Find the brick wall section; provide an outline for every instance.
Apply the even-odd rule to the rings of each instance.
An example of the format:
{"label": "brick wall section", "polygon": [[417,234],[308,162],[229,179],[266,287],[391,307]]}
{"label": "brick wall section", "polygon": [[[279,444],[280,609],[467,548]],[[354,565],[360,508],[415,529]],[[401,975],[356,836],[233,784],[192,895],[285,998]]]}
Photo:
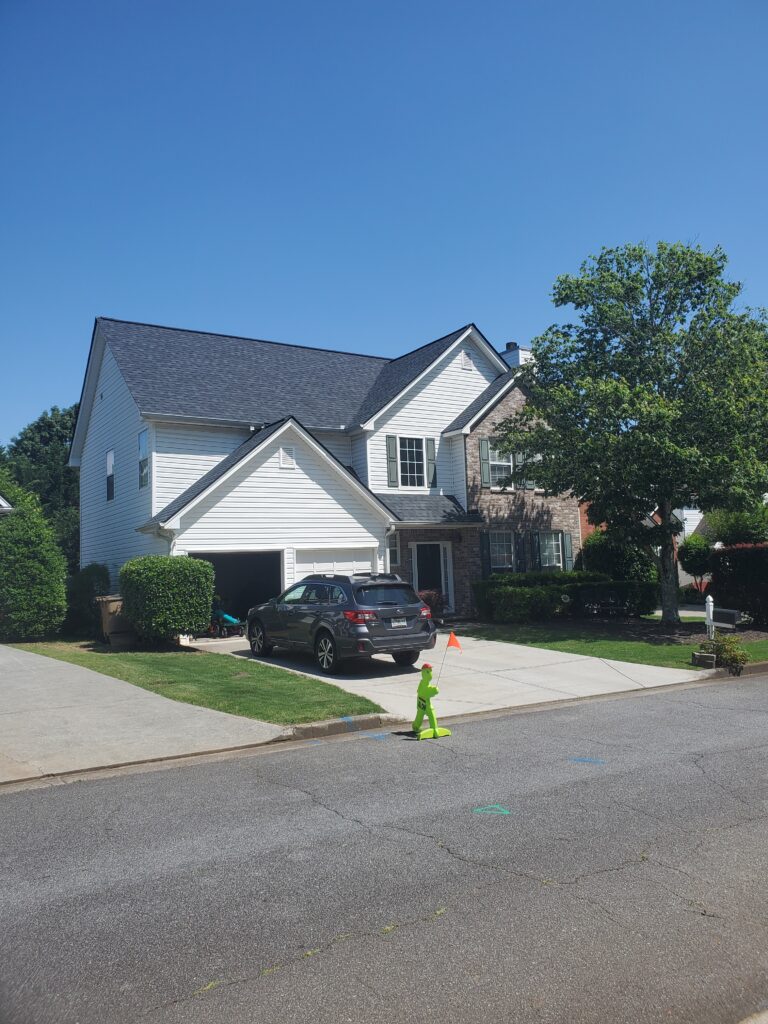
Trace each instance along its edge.
{"label": "brick wall section", "polygon": [[582,544],[590,534],[598,528],[589,522],[587,516],[589,504],[585,502],[579,505],[581,537]]}
{"label": "brick wall section", "polygon": [[480,439],[486,438],[493,441],[497,433],[498,425],[524,405],[525,397],[518,388],[513,388],[465,438],[466,452],[468,495],[468,509],[478,508],[490,529],[507,529],[516,532],[547,530],[563,531],[571,534],[574,559],[581,545],[581,532],[579,502],[575,498],[564,496],[546,496],[541,493],[526,490],[501,492],[481,487],[480,464]]}
{"label": "brick wall section", "polygon": [[481,579],[481,555],[477,528],[453,528],[448,527],[444,530],[430,529],[397,529],[400,540],[400,565],[392,569],[409,582],[413,583],[413,569],[409,544],[415,542],[427,542],[450,541],[452,550],[455,599],[455,611],[457,615],[467,616],[473,613],[473,596],[471,590],[471,582]]}

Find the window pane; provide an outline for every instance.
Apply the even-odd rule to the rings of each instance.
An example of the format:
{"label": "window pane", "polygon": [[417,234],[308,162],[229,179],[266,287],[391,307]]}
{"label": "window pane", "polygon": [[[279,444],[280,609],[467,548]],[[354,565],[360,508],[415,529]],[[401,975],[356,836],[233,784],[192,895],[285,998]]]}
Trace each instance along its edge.
{"label": "window pane", "polygon": [[285,593],[282,599],[283,603],[299,603],[302,601],[305,592],[307,588],[305,584],[300,584]]}
{"label": "window pane", "polygon": [[138,433],[139,459],[140,461],[148,458],[148,431],[144,429]]}
{"label": "window pane", "polygon": [[399,445],[401,486],[423,487],[425,482],[424,461],[424,443],[422,438],[400,438]]}
{"label": "window pane", "polygon": [[114,450],[109,450],[106,454],[106,496],[108,501],[113,500],[114,498]]}
{"label": "window pane", "polygon": [[397,534],[393,534],[388,537],[389,558],[390,566],[391,567],[399,565],[399,538]]}
{"label": "window pane", "polygon": [[562,555],[561,534],[556,532],[543,532],[539,534],[541,562],[542,568],[562,568]]}
{"label": "window pane", "polygon": [[509,454],[500,454],[497,449],[489,448],[489,457],[491,486],[503,486],[510,476],[512,469],[512,456]]}
{"label": "window pane", "polygon": [[491,567],[493,571],[514,569],[514,536],[512,532],[504,531],[489,533]]}

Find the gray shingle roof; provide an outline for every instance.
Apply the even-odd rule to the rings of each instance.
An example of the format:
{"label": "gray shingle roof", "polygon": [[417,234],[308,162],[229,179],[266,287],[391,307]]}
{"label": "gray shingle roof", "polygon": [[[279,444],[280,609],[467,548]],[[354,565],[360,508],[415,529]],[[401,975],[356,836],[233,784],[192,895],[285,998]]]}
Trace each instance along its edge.
{"label": "gray shingle roof", "polygon": [[358,425],[388,403],[465,331],[465,327],[393,360],[379,357],[101,318],[97,321],[141,414],[229,422],[263,424],[293,416],[313,429]]}
{"label": "gray shingle roof", "polygon": [[169,521],[248,454],[263,443],[284,424],[286,420],[281,420],[254,432],[251,436],[210,470],[186,489],[164,508],[138,529],[143,530]]}
{"label": "gray shingle roof", "polygon": [[461,413],[444,429],[443,433],[447,433],[461,429],[472,421],[475,416],[487,405],[492,402],[493,398],[515,377],[517,370],[512,370],[499,376]]}
{"label": "gray shingle roof", "polygon": [[367,394],[387,360],[383,358],[99,318],[98,323],[141,413],[257,424],[269,423],[293,415],[312,427],[336,427],[350,423],[362,397]]}
{"label": "gray shingle roof", "polygon": [[356,423],[364,423],[394,398],[413,380],[420,374],[468,329],[470,325],[466,325],[460,329],[389,362],[381,369],[369,392],[360,406],[355,419]]}
{"label": "gray shingle roof", "polygon": [[400,521],[410,523],[443,523],[447,525],[458,524],[477,523],[481,521],[479,514],[466,512],[455,497],[447,495],[415,494],[399,494],[394,492],[379,493],[375,495]]}

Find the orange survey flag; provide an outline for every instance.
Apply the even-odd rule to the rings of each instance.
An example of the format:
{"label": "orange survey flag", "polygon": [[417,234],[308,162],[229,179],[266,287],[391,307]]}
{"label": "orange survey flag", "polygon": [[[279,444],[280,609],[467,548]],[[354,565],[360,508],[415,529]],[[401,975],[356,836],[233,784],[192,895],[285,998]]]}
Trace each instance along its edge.
{"label": "orange survey flag", "polygon": [[452,647],[457,648],[460,652],[462,649],[460,643],[458,639],[453,631],[451,631],[449,637],[447,644],[447,649]]}

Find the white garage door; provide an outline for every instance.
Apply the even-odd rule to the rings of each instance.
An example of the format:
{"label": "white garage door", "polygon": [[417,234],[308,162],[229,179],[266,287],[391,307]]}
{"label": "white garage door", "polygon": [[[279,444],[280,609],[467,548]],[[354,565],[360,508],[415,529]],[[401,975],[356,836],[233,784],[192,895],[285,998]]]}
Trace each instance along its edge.
{"label": "white garage door", "polygon": [[342,574],[369,571],[374,567],[372,550],[362,549],[343,549],[309,549],[296,551],[295,578],[298,580],[309,574],[321,572],[326,573],[338,573]]}

